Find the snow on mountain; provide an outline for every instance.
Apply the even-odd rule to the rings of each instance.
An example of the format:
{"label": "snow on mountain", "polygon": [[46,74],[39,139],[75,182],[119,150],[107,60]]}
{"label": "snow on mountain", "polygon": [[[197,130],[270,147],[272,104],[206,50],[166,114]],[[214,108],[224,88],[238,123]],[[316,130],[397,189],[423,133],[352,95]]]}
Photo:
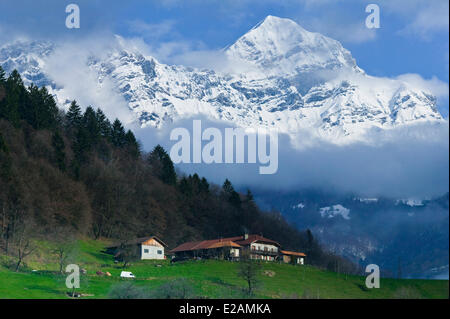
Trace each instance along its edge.
{"label": "snow on mountain", "polygon": [[346,208],[340,204],[336,204],[338,205],[334,205],[320,208],[319,214],[320,212],[321,217],[325,217],[332,218],[336,216],[340,216],[345,219],[348,220],[350,219],[349,215],[350,211],[348,208]]}
{"label": "snow on mountain", "polygon": [[303,203],[299,203],[297,204],[292,206],[292,209],[302,209],[306,207],[307,206]]}
{"label": "snow on mountain", "polygon": [[[115,92],[120,94],[142,127],[150,126],[158,128],[188,117],[202,115],[214,120],[226,121],[242,127],[257,127],[274,128],[297,139],[304,132],[333,143],[340,144],[367,140],[366,135],[373,128],[386,130],[411,123],[444,121],[436,108],[436,99],[430,92],[402,81],[371,77],[359,68],[350,53],[338,41],[307,31],[291,20],[269,16],[224,51],[226,58],[241,69],[219,73],[212,70],[201,70],[183,66],[167,65],[128,46],[126,40],[117,36],[116,41],[107,52],[89,57],[85,63],[98,80],[99,88],[105,80],[111,83]],[[8,73],[16,67],[24,78],[24,82],[49,86],[62,105],[78,97],[69,95],[57,78],[47,76],[56,45],[48,42],[19,42],[0,47],[0,63]],[[109,106],[97,105],[105,108]]]}
{"label": "snow on mountain", "polygon": [[417,199],[401,199],[396,201],[396,205],[402,204],[405,205],[412,207],[420,206],[424,206],[423,200]]}
{"label": "snow on mountain", "polygon": [[378,198],[364,198],[357,197],[353,198],[354,201],[358,201],[362,203],[376,203],[378,202]]}
{"label": "snow on mountain", "polygon": [[272,16],[268,16],[232,45],[226,49],[226,55],[233,61],[254,66],[264,77],[271,76],[290,75],[295,76],[300,73],[316,72],[320,70],[330,70],[344,68],[344,67],[352,69],[357,72],[362,72],[348,50],[344,49],[338,41],[331,39],[320,34],[307,31],[290,19],[285,19]]}

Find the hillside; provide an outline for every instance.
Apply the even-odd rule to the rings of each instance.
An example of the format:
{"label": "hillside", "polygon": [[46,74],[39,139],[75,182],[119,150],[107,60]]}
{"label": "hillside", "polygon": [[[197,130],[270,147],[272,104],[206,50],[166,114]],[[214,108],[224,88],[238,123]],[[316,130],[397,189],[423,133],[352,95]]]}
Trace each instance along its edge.
{"label": "hillside", "polygon": [[290,224],[277,211],[265,212],[257,206],[249,189],[246,193],[238,193],[227,178],[220,187],[195,174],[187,176],[175,171],[173,163],[166,151],[157,144],[150,153],[144,152],[132,132],[125,130],[120,120],[110,121],[101,110],[87,107],[83,113],[77,102],[73,101],[67,113],[58,109],[54,98],[46,89],[33,86],[25,87],[19,72],[13,71],[7,78],[0,68],[0,254],[16,257],[16,270],[20,270],[27,257],[34,252],[33,241],[40,240],[62,243],[84,235],[92,239],[107,238],[123,242],[139,237],[156,235],[172,248],[187,241],[236,236],[245,232],[261,234],[278,242],[286,249],[306,252],[311,264],[334,267],[337,263],[353,272],[358,272],[357,268],[345,259],[326,252],[320,246],[309,230],[300,231]]}
{"label": "hillside", "polygon": [[[411,280],[381,279],[381,288],[369,290],[364,287],[365,278],[322,270],[311,266],[297,266],[266,262],[259,277],[261,282],[255,294],[255,298],[432,298],[448,298],[448,281],[438,280]],[[211,260],[209,261],[194,261],[171,264],[166,261],[139,261],[126,268],[137,276],[133,284],[145,291],[156,291],[163,285],[183,278],[191,289],[188,298],[243,298],[245,282],[237,276],[237,263]],[[47,246],[41,243],[39,254],[30,260],[23,272],[17,274],[0,265],[0,298],[67,298],[64,277],[57,274],[58,266],[52,262]],[[79,242],[79,253],[78,260],[81,268],[87,269],[86,280],[82,280],[79,292],[88,296],[81,298],[107,298],[113,286],[129,281],[118,278],[122,269],[120,265],[114,264],[112,256],[101,253],[107,241],[84,240]],[[111,277],[99,276],[94,273],[99,270],[112,273]],[[272,277],[264,274],[271,272]]]}

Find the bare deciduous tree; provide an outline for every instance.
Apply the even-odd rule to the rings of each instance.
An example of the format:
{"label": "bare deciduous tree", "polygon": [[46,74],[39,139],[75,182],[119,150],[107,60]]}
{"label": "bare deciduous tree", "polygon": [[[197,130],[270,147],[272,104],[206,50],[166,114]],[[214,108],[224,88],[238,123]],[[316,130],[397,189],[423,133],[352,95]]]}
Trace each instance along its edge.
{"label": "bare deciduous tree", "polygon": [[37,248],[33,242],[33,232],[35,229],[35,225],[31,218],[21,218],[15,228],[13,236],[13,245],[17,258],[17,262],[15,267],[15,271],[18,272],[21,265],[26,257],[32,254]]}
{"label": "bare deciduous tree", "polygon": [[74,258],[77,252],[77,242],[71,228],[62,226],[57,226],[52,236],[52,240],[54,243],[54,247],[51,252],[56,256],[59,267],[59,272],[62,274],[66,265],[70,260],[70,259]]}
{"label": "bare deciduous tree", "polygon": [[258,262],[250,258],[250,254],[248,252],[244,252],[241,257],[238,267],[238,276],[242,278],[246,281],[247,285],[247,291],[248,295],[252,295],[255,289],[260,282],[259,278],[261,271],[261,264]]}

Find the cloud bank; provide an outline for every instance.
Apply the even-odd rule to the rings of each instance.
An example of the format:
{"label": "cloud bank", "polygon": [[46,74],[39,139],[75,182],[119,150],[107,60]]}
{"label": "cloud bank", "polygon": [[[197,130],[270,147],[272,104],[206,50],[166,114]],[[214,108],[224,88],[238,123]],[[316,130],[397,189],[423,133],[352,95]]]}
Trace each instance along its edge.
{"label": "cloud bank", "polygon": [[[373,139],[384,142],[376,144],[356,143],[345,146],[338,146],[325,143],[318,140],[309,141],[312,146],[302,149],[293,148],[291,137],[279,135],[278,173],[271,175],[260,175],[258,171],[260,164],[180,164],[176,167],[188,174],[198,173],[217,183],[221,184],[227,178],[240,187],[261,188],[276,190],[287,190],[307,188],[318,188],[340,192],[353,192],[364,197],[373,197],[384,196],[394,198],[428,198],[441,195],[449,190],[449,163],[448,122],[435,125],[424,124],[404,127],[390,131],[374,133]],[[137,130],[136,133],[146,149],[150,149],[159,143],[169,150],[176,143],[169,141],[168,137],[172,128],[184,127],[192,133],[192,118],[175,123],[172,127],[159,130],[148,128]],[[210,121],[204,118],[195,118],[201,119],[203,128],[214,127],[223,130],[231,124]],[[310,136],[302,136],[306,139],[314,139]]]}

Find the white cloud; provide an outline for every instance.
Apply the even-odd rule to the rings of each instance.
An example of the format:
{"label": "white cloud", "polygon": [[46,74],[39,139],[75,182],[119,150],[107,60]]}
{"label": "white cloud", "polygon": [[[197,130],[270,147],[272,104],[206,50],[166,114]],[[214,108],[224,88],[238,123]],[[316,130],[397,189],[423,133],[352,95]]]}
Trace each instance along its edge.
{"label": "white cloud", "polygon": [[396,77],[399,80],[407,83],[415,87],[423,88],[431,93],[438,98],[448,98],[449,94],[449,84],[440,80],[434,76],[430,79],[425,79],[418,74],[414,74],[410,73],[411,74],[403,74]]}
{"label": "white cloud", "polygon": [[388,13],[392,13],[403,18],[405,21],[405,25],[402,29],[398,30],[398,34],[406,36],[418,36],[423,40],[429,40],[435,33],[442,32],[448,32],[449,26],[449,4],[448,0],[399,0],[395,1],[385,0],[381,4],[382,10],[386,9]]}
{"label": "white cloud", "polygon": [[158,39],[163,36],[168,34],[172,34],[176,32],[174,28],[175,24],[175,20],[165,20],[160,23],[152,24],[147,23],[141,20],[137,19],[138,20],[133,20],[128,22],[129,30],[134,33],[140,34],[143,38],[148,39]]}
{"label": "white cloud", "polygon": [[376,39],[376,29],[369,29],[365,26],[364,21],[354,21],[347,23],[343,23],[339,19],[339,21],[332,19],[326,19],[328,23],[324,23],[324,18],[319,19],[315,18],[309,21],[308,24],[311,30],[317,32],[324,34],[334,39],[336,39],[345,43],[362,43],[372,41]]}
{"label": "white cloud", "polygon": [[106,78],[100,83],[97,75],[86,63],[91,55],[102,56],[107,50],[111,44],[110,38],[100,37],[93,37],[76,43],[66,42],[60,43],[53,54],[46,59],[43,67],[45,73],[59,86],[58,98],[60,103],[64,103],[66,99],[71,100],[76,99],[79,105],[84,108],[90,105],[96,108],[101,108],[111,120],[118,118],[125,124],[131,124],[134,118],[126,102],[122,96],[116,92],[113,84]]}

